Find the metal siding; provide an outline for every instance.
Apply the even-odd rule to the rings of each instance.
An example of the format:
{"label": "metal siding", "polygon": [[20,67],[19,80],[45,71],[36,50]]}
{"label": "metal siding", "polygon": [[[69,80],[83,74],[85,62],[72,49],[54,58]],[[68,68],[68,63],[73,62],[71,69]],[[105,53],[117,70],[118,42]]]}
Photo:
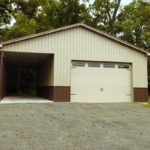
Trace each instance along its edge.
{"label": "metal siding", "polygon": [[147,87],[147,59],[145,55],[141,53],[124,46],[113,41],[103,37],[95,33],[89,31],[80,27],[79,27],[59,32],[52,34],[39,37],[31,39],[25,41],[21,41],[17,43],[9,44],[3,47],[4,52],[5,51],[27,52],[44,53],[54,53],[54,86],[70,86],[70,64],[71,60],[88,60],[103,61],[128,62],[132,62],[133,72],[133,87]]}
{"label": "metal siding", "polygon": [[55,85],[54,84],[54,60],[53,56],[48,56],[38,67],[38,76],[39,74],[38,79],[38,86],[47,86],[47,84],[48,83],[49,83],[48,85],[51,86]]}

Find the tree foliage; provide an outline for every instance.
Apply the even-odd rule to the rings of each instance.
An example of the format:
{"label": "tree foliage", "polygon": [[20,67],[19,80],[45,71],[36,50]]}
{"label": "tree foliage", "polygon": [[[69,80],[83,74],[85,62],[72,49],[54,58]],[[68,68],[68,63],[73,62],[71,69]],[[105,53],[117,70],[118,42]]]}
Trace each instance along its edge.
{"label": "tree foliage", "polygon": [[[149,47],[148,39],[149,35],[149,23],[150,23],[147,15],[150,15],[150,3],[147,3],[140,0],[134,0],[133,2],[128,5],[124,7],[119,15],[118,20],[119,20],[118,22],[119,32],[121,36],[119,37],[123,40],[133,44],[140,47],[147,48]],[[149,10],[149,11],[147,10],[148,8]],[[147,36],[148,34],[148,38]]]}
{"label": "tree foliage", "polygon": [[0,0],[0,27],[6,24],[10,23],[11,16],[12,12],[12,1],[4,0]]}
{"label": "tree foliage", "polygon": [[141,21],[143,24],[143,33],[144,39],[146,43],[147,48],[150,48],[150,2],[148,3],[142,2],[143,6],[144,4],[144,9],[142,9],[142,14],[144,14],[142,17]]}
{"label": "tree foliage", "polygon": [[53,26],[55,28],[59,27],[76,23],[88,20],[87,17],[90,17],[90,15],[87,8],[86,8],[85,4],[81,4],[80,5],[79,0],[58,0],[60,1],[54,0],[48,0],[46,4],[43,7],[43,12],[48,19],[51,26]]}
{"label": "tree foliage", "polygon": [[17,16],[16,21],[16,22],[9,30],[8,28],[5,32],[5,36],[2,37],[3,40],[12,39],[28,35],[36,33],[36,29],[37,27],[36,23],[34,19],[28,19],[27,16],[22,13],[21,13]]}
{"label": "tree foliage", "polygon": [[20,12],[24,13],[24,15],[26,15],[28,19],[31,19],[36,18],[37,13],[38,9],[38,7],[40,7],[42,3],[41,0],[14,0],[14,7],[15,5],[14,10],[16,12],[15,17],[17,17]]}
{"label": "tree foliage", "polygon": [[96,25],[102,30],[107,32],[112,35],[116,34],[115,33],[115,23],[117,19],[118,13],[120,6],[121,0],[109,1],[111,0],[95,0],[95,1],[92,7],[93,11],[94,18],[94,22],[96,22]]}

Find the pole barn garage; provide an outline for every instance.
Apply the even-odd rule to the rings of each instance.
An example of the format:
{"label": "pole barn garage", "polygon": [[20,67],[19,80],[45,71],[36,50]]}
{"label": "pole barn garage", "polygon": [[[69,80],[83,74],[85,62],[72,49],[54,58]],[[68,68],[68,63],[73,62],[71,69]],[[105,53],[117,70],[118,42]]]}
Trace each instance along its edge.
{"label": "pole barn garage", "polygon": [[65,27],[28,36],[1,43],[0,48],[0,99],[3,99],[7,94],[7,88],[10,88],[7,84],[7,79],[9,75],[8,66],[19,67],[25,67],[35,68],[37,76],[36,87],[36,95],[57,102],[97,102],[101,103],[110,102],[130,102],[134,101],[139,102],[144,102],[148,101],[148,92],[147,69],[147,62],[148,52],[142,49],[127,43],[120,40],[84,24],[80,23]]}

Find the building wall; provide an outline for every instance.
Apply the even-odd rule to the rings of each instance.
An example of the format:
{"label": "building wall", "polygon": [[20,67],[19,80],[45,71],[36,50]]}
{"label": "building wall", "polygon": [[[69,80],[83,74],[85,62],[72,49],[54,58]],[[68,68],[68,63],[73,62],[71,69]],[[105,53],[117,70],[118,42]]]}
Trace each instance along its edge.
{"label": "building wall", "polygon": [[49,86],[54,86],[54,59],[53,55],[48,56],[46,59],[44,59],[38,67],[37,69],[38,71],[38,77],[37,86],[47,86],[47,82]]}
{"label": "building wall", "polygon": [[7,77],[6,70],[6,65],[5,56],[3,52],[0,52],[0,100],[4,98],[6,94],[6,75]]}
{"label": "building wall", "polygon": [[37,96],[43,97],[51,100],[54,100],[54,73],[54,55],[50,55],[40,63],[37,69],[38,71],[38,78],[36,92]]}
{"label": "building wall", "polygon": [[[83,60],[104,61],[127,62],[132,62],[132,75],[133,87],[147,87],[147,59],[145,55],[141,53],[119,44],[115,42],[101,36],[97,34],[80,27],[72,29],[39,37],[32,39],[7,45],[3,47],[4,52],[5,51],[27,52],[48,53],[55,53],[54,66],[54,75],[55,73],[54,82],[54,86],[70,86],[70,72],[71,60]],[[46,86],[51,85],[51,82],[49,81]]]}

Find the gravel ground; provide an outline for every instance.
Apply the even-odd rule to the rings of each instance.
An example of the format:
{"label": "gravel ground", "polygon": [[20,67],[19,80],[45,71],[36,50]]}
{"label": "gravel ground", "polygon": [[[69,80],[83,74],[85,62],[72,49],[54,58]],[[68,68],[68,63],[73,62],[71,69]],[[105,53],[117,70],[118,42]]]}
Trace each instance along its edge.
{"label": "gravel ground", "polygon": [[47,103],[43,104],[0,104],[0,150],[150,150],[150,109],[144,107],[138,104],[89,104],[67,103]]}

